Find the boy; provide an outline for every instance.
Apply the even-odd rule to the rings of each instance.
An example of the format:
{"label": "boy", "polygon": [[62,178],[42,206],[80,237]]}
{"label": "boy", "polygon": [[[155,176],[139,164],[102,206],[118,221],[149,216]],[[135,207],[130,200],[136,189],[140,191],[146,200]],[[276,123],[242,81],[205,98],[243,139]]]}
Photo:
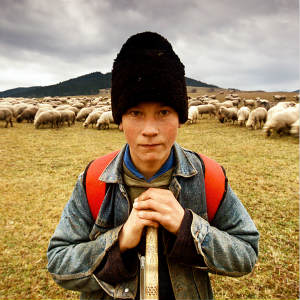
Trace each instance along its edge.
{"label": "boy", "polygon": [[198,154],[182,148],[175,142],[180,124],[186,123],[188,107],[184,67],[168,41],[158,33],[144,32],[131,36],[122,47],[114,63],[112,73],[112,110],[115,121],[124,133],[127,143],[124,147],[106,167],[99,180],[106,183],[105,196],[95,222],[87,200],[86,187],[86,171],[80,175],[72,195],[63,212],[60,222],[51,238],[48,250],[48,268],[56,282],[64,288],[81,291],[81,299],[139,299],[139,258],[144,252],[145,241],[144,230],[147,225],[158,229],[159,285],[159,299],[214,299],[208,276],[209,272],[232,276],[241,276],[251,272],[257,259],[259,234],[252,220],[226,180],[222,200],[212,220],[208,220],[205,185],[204,180],[205,168]]}

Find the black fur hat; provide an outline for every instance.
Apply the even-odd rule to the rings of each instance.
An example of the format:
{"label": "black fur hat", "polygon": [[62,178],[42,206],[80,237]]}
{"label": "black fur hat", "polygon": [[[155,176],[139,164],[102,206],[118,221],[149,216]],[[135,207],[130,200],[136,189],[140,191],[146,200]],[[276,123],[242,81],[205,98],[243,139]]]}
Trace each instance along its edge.
{"label": "black fur hat", "polygon": [[176,55],[167,39],[156,33],[150,32],[143,32],[132,36],[128,39],[122,47],[113,64],[112,75],[111,101],[113,117],[116,123],[120,124],[122,120],[122,115],[130,108],[142,102],[152,101],[161,102],[173,108],[178,114],[180,123],[186,123],[188,114],[188,102],[185,78],[185,73],[184,66],[177,55]]}

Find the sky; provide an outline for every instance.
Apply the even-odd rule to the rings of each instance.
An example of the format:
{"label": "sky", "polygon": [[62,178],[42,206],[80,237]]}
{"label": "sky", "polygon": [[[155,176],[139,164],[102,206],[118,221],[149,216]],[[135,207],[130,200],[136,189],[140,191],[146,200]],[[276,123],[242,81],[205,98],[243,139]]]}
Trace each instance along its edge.
{"label": "sky", "polygon": [[94,72],[106,73],[111,71],[114,60],[124,42],[132,35],[144,31],[158,32],[169,40],[185,67],[185,76],[224,88],[234,88],[242,90],[293,91],[299,88],[299,4],[298,0],[156,0],[0,0],[0,91],[19,87],[40,86],[49,85]]}

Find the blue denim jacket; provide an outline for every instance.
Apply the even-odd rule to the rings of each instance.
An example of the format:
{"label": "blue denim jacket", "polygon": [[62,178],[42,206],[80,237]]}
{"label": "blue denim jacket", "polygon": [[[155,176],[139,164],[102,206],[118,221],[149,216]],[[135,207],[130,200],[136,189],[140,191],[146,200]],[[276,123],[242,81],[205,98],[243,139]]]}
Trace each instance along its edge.
{"label": "blue denim jacket", "polygon": [[[212,222],[208,223],[207,218],[204,177],[200,160],[194,152],[185,149],[174,143],[175,167],[169,188],[182,206],[191,210],[193,216],[191,230],[197,251],[204,259],[206,266],[180,264],[175,259],[167,258],[171,281],[176,299],[214,299],[209,279],[208,272],[230,276],[242,276],[252,271],[257,259],[259,234],[251,218],[242,204],[228,184],[225,196]],[[81,299],[134,299],[137,291],[138,278],[113,286],[96,278],[95,271],[105,256],[108,250],[118,239],[119,232],[129,216],[130,210],[129,201],[122,178],[122,165],[125,146],[102,174],[100,179],[107,183],[107,192],[95,223],[90,212],[83,185],[83,174],[80,174],[70,199],[64,209],[59,223],[50,241],[47,254],[48,258],[48,269],[56,283],[67,289],[81,291]]]}

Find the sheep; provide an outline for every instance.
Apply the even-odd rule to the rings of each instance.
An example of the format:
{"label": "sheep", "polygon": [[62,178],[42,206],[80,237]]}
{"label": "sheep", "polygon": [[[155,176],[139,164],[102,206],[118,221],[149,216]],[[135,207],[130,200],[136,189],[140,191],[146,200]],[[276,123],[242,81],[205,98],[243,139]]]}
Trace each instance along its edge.
{"label": "sheep", "polygon": [[237,113],[238,123],[240,126],[245,125],[247,120],[248,120],[250,112],[250,109],[248,107],[244,106],[242,106],[238,111]]}
{"label": "sheep", "polygon": [[256,105],[256,100],[252,99],[246,99],[244,98],[242,102],[244,107],[245,106],[246,106],[250,108],[254,108]]}
{"label": "sheep", "polygon": [[33,106],[28,106],[25,110],[16,117],[16,121],[19,123],[23,121],[23,120],[27,120],[27,122],[33,122],[36,114],[38,110],[38,108],[39,107],[31,105]]}
{"label": "sheep", "polygon": [[188,117],[187,124],[192,124],[197,122],[198,116],[198,107],[196,106],[190,106],[188,110]]}
{"label": "sheep", "polygon": [[209,114],[209,116],[214,115],[215,117],[216,113],[216,107],[212,104],[207,104],[205,105],[201,105],[197,106],[198,110],[198,116],[200,115],[202,118],[202,114]]}
{"label": "sheep", "polygon": [[233,105],[234,106],[238,107],[240,103],[241,99],[242,98],[237,97],[239,98],[233,98],[235,99],[231,100]]}
{"label": "sheep", "polygon": [[70,125],[75,123],[75,115],[74,111],[70,110],[59,110],[59,111],[61,115],[60,123],[63,127],[65,121],[67,122],[69,127],[70,127]]}
{"label": "sheep", "polygon": [[207,102],[207,104],[212,104],[214,105],[223,104],[218,101],[220,100],[214,99],[209,99],[205,102]]}
{"label": "sheep", "polygon": [[237,120],[237,113],[238,109],[236,107],[232,107],[228,108],[223,106],[221,106],[218,111],[217,116],[220,122],[223,123],[227,121],[232,120],[232,121],[234,125],[234,121]]}
{"label": "sheep", "polygon": [[78,108],[79,110],[83,108],[84,107],[84,103],[79,102],[75,102],[72,106]]}
{"label": "sheep", "polygon": [[96,124],[99,118],[103,112],[103,110],[101,109],[96,109],[92,111],[88,116],[84,122],[83,125],[84,128],[88,128],[89,125],[92,124],[92,128],[94,124]]}
{"label": "sheep", "polygon": [[292,107],[296,106],[296,103],[291,101],[286,101],[288,102],[280,102],[276,104],[276,106],[285,108]]}
{"label": "sheep", "polygon": [[45,103],[41,103],[37,104],[38,108],[41,109],[39,108],[44,108],[53,109],[53,106],[51,104]]}
{"label": "sheep", "polygon": [[271,105],[269,101],[265,99],[261,99],[260,98],[256,99],[257,108],[258,107],[263,107],[267,109],[265,110],[269,110],[271,107]]}
{"label": "sheep", "polygon": [[76,117],[76,115],[77,115],[80,110],[79,108],[72,106],[67,109],[70,110],[74,112]]}
{"label": "sheep", "polygon": [[284,133],[286,130],[291,131],[290,130],[292,126],[299,118],[299,107],[297,104],[297,107],[289,107],[281,111],[274,113],[270,119],[268,119],[264,126],[263,131],[267,134],[265,135],[270,136],[272,132],[276,132],[280,135]]}
{"label": "sheep", "polygon": [[52,129],[53,128],[56,126],[58,129],[60,122],[61,116],[60,112],[53,109],[54,110],[48,110],[40,112],[38,116],[35,118],[34,123],[35,128],[37,129],[41,126],[39,125],[47,124],[51,124]]}
{"label": "sheep", "polygon": [[13,106],[13,117],[15,117],[15,118],[25,110],[28,106],[28,105],[24,103],[20,103]]}
{"label": "sheep", "polygon": [[299,101],[300,95],[298,94],[296,95],[294,95],[293,98],[295,98],[296,101]]}
{"label": "sheep", "polygon": [[189,107],[193,106],[197,106],[203,103],[202,102],[201,100],[192,100],[190,101],[189,101],[188,105]]}
{"label": "sheep", "polygon": [[234,106],[232,101],[230,100],[226,100],[228,101],[223,101],[225,102],[221,103],[223,107],[230,108]]}
{"label": "sheep", "polygon": [[287,99],[286,98],[286,96],[284,95],[273,95],[273,99],[276,101],[277,100],[278,101]]}
{"label": "sheep", "polygon": [[112,111],[106,111],[108,112],[103,112],[99,118],[98,118],[97,122],[96,127],[98,130],[103,129],[109,129],[109,125],[110,123],[114,123],[114,120],[112,115]]}
{"label": "sheep", "polygon": [[46,107],[41,107],[43,108],[39,108],[35,115],[34,122],[35,124],[35,121],[42,112],[49,111],[53,110],[52,106],[51,109],[50,109]]}
{"label": "sheep", "polygon": [[85,121],[88,116],[93,110],[95,108],[91,107],[85,107],[81,109],[78,113],[76,117],[76,121]]}
{"label": "sheep", "polygon": [[[68,104],[63,104],[65,105],[60,105],[56,107],[56,110],[60,110],[58,111],[63,110],[70,110],[72,106]],[[54,104],[53,107],[55,106]]]}
{"label": "sheep", "polygon": [[9,122],[12,128],[13,126],[12,119],[13,115],[10,109],[3,106],[0,106],[0,120],[2,120],[6,121],[5,129],[6,127],[7,129]]}
{"label": "sheep", "polygon": [[291,126],[290,133],[292,136],[299,137],[299,119],[297,119]]}
{"label": "sheep", "polygon": [[261,107],[257,107],[257,108],[250,112],[248,119],[246,123],[246,127],[250,129],[257,129],[257,124],[259,123],[261,129],[262,127],[262,123],[265,123],[267,119],[267,111],[265,108]]}
{"label": "sheep", "polygon": [[291,107],[295,105],[294,102],[279,102],[268,110],[267,119],[268,120],[272,118],[272,115],[279,111],[281,111],[289,107]]}

